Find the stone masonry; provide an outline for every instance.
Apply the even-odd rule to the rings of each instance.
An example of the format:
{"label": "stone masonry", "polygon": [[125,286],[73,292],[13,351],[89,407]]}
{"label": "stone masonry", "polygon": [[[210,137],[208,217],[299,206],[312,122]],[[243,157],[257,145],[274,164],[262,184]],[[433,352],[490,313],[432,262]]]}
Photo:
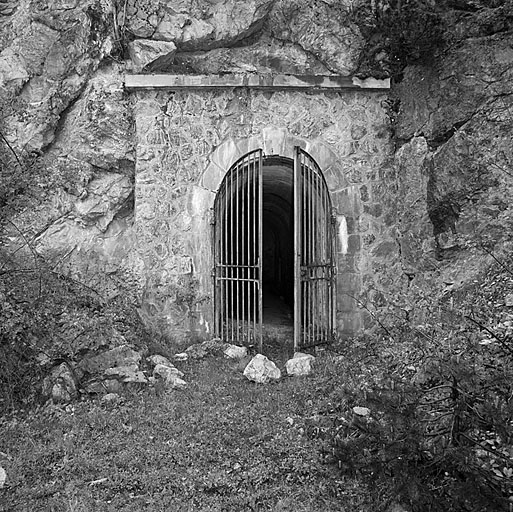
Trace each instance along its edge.
{"label": "stone masonry", "polygon": [[265,92],[239,88],[217,91],[188,91],[168,92],[140,91],[135,93],[136,149],[135,223],[144,284],[143,311],[147,322],[166,327],[167,334],[179,339],[188,336],[205,337],[212,329],[212,284],[211,211],[217,190],[225,174],[240,157],[253,149],[262,148],[264,153],[292,157],[294,145],[299,145],[315,158],[325,175],[337,217],[337,321],[340,334],[353,334],[363,327],[366,317],[353,298],[360,293],[366,273],[371,271],[370,257],[373,252],[387,253],[396,250],[384,218],[381,196],[383,176],[391,151],[388,120],[383,104],[386,94],[381,92],[349,92],[309,93],[290,91]]}

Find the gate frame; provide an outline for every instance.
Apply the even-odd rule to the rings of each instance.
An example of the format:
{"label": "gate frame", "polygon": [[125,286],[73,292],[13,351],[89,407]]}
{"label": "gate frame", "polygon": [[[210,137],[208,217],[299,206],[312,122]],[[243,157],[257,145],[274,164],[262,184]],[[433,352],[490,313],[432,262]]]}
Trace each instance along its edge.
{"label": "gate frame", "polygon": [[[294,281],[294,351],[332,342],[334,338],[336,318],[336,280],[337,268],[335,262],[335,244],[336,240],[335,229],[336,217],[333,210],[329,188],[321,168],[314,158],[299,146],[294,146]],[[307,209],[310,214],[318,212],[317,200],[312,197],[314,193],[320,194],[325,216],[324,226],[321,222],[321,243],[327,251],[327,261],[319,262],[302,265],[303,256],[302,249],[304,242],[302,237],[306,232],[301,221],[302,214],[306,210],[303,201],[307,196],[303,193],[303,185],[306,181],[305,169],[308,169],[310,176],[315,176],[315,180],[319,183],[321,189],[311,189]],[[326,304],[319,313],[317,309],[318,301],[322,298],[315,295],[313,299],[309,299],[308,311],[303,312],[304,305],[302,299],[303,283],[306,289],[312,281],[326,285],[325,296]],[[308,325],[303,325],[303,321],[314,323],[320,316],[324,316],[328,325],[321,325],[321,329]],[[315,260],[313,242],[317,240],[314,234],[310,233],[310,258]],[[313,342],[305,343],[304,337],[311,329]],[[327,275],[323,277],[317,276],[319,270]],[[310,218],[310,232],[314,227],[314,223]],[[314,269],[315,277],[311,277],[311,269]],[[319,292],[318,285],[315,291]],[[315,315],[310,314],[315,310]]]}
{"label": "gate frame", "polygon": [[[213,268],[214,290],[214,323],[216,336],[224,337],[225,331],[231,333],[230,340],[243,344],[240,339],[241,326],[249,341],[252,333],[261,353],[262,349],[263,297],[262,293],[263,215],[263,149],[257,149],[247,153],[238,159],[229,169],[221,182],[214,201],[213,222]],[[246,265],[242,264],[244,254],[239,254],[239,175],[243,174],[253,164],[252,176],[247,176],[247,195],[243,197],[248,198],[252,187],[254,198],[258,196],[258,206],[253,200],[253,226],[248,226],[248,236],[251,231],[253,242],[257,241],[257,250],[252,253],[254,264],[249,265],[250,257],[249,242],[246,255],[249,259]],[[234,311],[233,302],[235,292],[239,296],[241,282],[254,287],[256,302],[251,310],[248,295],[247,318],[244,299],[242,305],[242,318],[239,317],[240,306],[238,302],[234,331]],[[229,249],[226,232],[229,223],[232,232],[236,226],[236,248],[231,239]],[[233,186],[235,172],[236,194],[235,209],[232,203],[234,197]],[[218,207],[218,201],[224,201],[225,208]],[[222,224],[220,237],[218,237],[219,224]],[[230,309],[227,300],[229,296],[232,301]],[[228,206],[230,202],[230,219],[228,219]],[[246,271],[248,278],[239,276]],[[228,318],[231,318],[230,329],[227,325]],[[230,185],[230,197],[228,197],[228,181]],[[258,213],[258,225],[256,230],[255,223],[257,217]],[[237,214],[234,220],[234,208]],[[218,242],[222,249],[218,250]],[[251,322],[251,312],[254,318]],[[242,288],[243,296],[246,291]],[[224,198],[220,196],[224,191]]]}
{"label": "gate frame", "polygon": [[[304,348],[329,343],[334,339],[336,320],[336,253],[335,249],[336,239],[335,229],[336,217],[333,210],[330,192],[322,169],[312,155],[298,146],[294,146],[293,155],[293,226],[294,232],[293,236],[294,244],[293,252],[294,266],[294,351]],[[302,167],[306,165],[301,160],[302,155],[313,165],[308,168],[319,178],[322,188],[322,196],[326,201],[326,209],[330,216],[328,233],[326,242],[329,247],[329,260],[328,300],[326,316],[328,320],[327,333],[326,337],[317,343],[303,344],[301,334],[301,257],[300,208],[301,204],[299,195],[302,172]],[[265,156],[283,156],[281,155],[264,155],[264,149],[257,148],[245,154],[232,164],[221,180],[215,196],[213,208],[213,266],[214,296],[214,323],[216,336],[220,336],[225,331],[222,327],[224,307],[219,305],[224,293],[219,282],[223,278],[219,274],[217,255],[217,234],[219,227],[218,199],[223,191],[227,192],[227,180],[232,177],[234,172],[238,173],[250,165],[252,155],[258,155],[258,259],[256,267],[259,278],[253,281],[257,283],[258,297],[258,322],[253,322],[258,335],[257,340],[260,353],[262,349],[263,299],[262,287],[263,251],[263,163]],[[243,343],[237,338],[237,343]]]}

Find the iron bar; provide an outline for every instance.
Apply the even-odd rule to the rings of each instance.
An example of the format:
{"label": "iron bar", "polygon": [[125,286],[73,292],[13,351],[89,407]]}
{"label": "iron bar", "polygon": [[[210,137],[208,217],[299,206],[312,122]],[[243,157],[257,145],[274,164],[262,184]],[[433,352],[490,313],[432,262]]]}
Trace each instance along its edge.
{"label": "iron bar", "polygon": [[301,263],[300,244],[301,223],[300,216],[300,187],[301,183],[300,179],[301,169],[300,171],[299,152],[296,146],[294,154],[293,181],[293,200],[294,244],[294,295],[293,299],[294,345],[294,352],[298,352],[301,342],[301,290],[300,267]]}
{"label": "iron bar", "polygon": [[263,308],[263,274],[262,276],[263,268],[263,176],[262,153],[260,152],[258,156],[259,160],[258,170],[259,178],[259,235],[258,240],[259,246],[258,251],[259,255],[258,268],[259,279],[258,284],[259,295],[258,300],[259,304],[258,308],[259,312],[259,352],[262,352],[262,346],[263,342],[262,338]]}

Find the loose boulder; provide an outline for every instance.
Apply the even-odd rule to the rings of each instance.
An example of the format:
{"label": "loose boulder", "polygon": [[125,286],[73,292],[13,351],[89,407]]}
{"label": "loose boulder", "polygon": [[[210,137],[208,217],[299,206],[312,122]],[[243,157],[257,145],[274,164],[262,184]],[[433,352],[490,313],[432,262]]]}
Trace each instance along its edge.
{"label": "loose boulder", "polygon": [[149,362],[156,366],[160,364],[161,365],[172,367],[174,366],[167,358],[161,355],[157,354],[153,355],[152,355],[147,358]]}
{"label": "loose boulder", "polygon": [[298,376],[303,375],[309,375],[312,370],[312,364],[315,359],[312,355],[299,352],[294,354],[293,358],[286,362],[286,370],[288,375],[294,375]]}
{"label": "loose boulder", "polygon": [[157,364],[153,371],[153,378],[162,378],[166,380],[170,379],[172,375],[180,378],[184,376],[183,372],[182,372],[172,365]]}
{"label": "loose boulder", "polygon": [[163,382],[166,388],[179,389],[185,388],[188,384],[181,378],[185,375],[182,372],[173,366],[168,366],[161,364],[157,364],[154,369],[153,373],[153,377],[155,381],[159,381]]}
{"label": "loose boulder", "polygon": [[224,352],[225,357],[226,357],[230,359],[241,359],[247,356],[248,352],[247,348],[245,347],[238,346],[234,345],[228,345]]}
{"label": "loose boulder", "polygon": [[110,368],[126,366],[138,366],[141,359],[141,354],[126,345],[122,345],[97,355],[83,359],[79,364],[79,368],[84,372],[91,374],[100,374]]}
{"label": "loose boulder", "polygon": [[281,376],[281,372],[277,366],[265,356],[261,354],[257,354],[247,365],[243,373],[248,380],[258,383],[267,383],[273,380],[278,380]]}

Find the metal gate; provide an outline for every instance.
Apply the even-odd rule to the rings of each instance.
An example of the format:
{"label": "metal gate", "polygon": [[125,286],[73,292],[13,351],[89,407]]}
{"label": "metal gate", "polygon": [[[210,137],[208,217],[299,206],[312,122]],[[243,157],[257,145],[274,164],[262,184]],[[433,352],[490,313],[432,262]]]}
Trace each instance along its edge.
{"label": "metal gate", "polygon": [[[255,150],[240,158],[226,174],[217,194],[214,207],[214,309],[216,334],[225,341],[245,345],[256,345],[262,351],[262,319],[263,215],[263,150]],[[294,350],[330,342],[334,333],[334,228],[331,203],[328,188],[320,168],[313,158],[300,148],[295,146],[293,171],[294,267]]]}
{"label": "metal gate", "polygon": [[333,243],[334,243],[334,220],[328,188],[320,168],[313,158],[299,147],[295,147],[294,156],[294,322],[294,350],[331,342],[334,334],[334,290],[335,272]]}
{"label": "metal gate", "polygon": [[225,177],[217,194],[214,209],[214,279],[215,327],[217,336],[225,341],[245,345],[257,345],[261,352],[262,344],[262,231],[263,227],[262,214],[263,183],[262,172],[262,150],[257,150],[247,154],[235,163]]}

